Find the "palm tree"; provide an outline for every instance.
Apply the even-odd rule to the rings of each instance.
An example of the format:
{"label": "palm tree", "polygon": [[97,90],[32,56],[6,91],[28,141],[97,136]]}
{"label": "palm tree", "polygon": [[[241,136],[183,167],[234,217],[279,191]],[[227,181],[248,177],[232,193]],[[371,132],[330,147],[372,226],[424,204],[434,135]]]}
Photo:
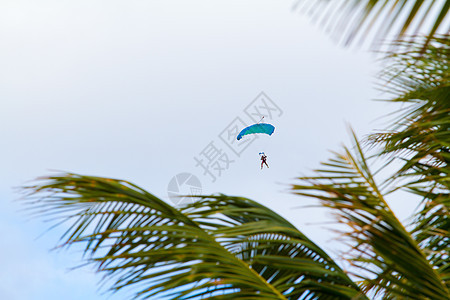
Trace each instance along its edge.
{"label": "palm tree", "polygon": [[[390,101],[410,104],[400,112],[388,131],[374,134],[364,140],[365,149],[354,135],[354,146],[336,154],[311,176],[302,177],[292,187],[293,193],[318,199],[322,205],[332,210],[338,222],[347,225],[345,235],[351,248],[344,256],[354,267],[352,274],[348,274],[316,244],[286,220],[266,207],[249,199],[224,195],[205,196],[196,202],[181,208],[175,208],[143,189],[127,181],[74,174],[61,174],[41,179],[37,184],[27,187],[27,202],[38,215],[62,217],[61,222],[69,222],[69,228],[62,238],[62,246],[83,244],[88,263],[94,264],[115,291],[126,287],[135,290],[135,298],[182,299],[346,299],[450,299],[449,217],[450,195],[450,88],[449,71],[450,43],[447,36],[431,39],[426,52],[422,52],[422,42],[407,47],[416,50],[390,55],[390,66],[383,74],[388,83],[386,88],[396,96]],[[394,196],[399,188],[421,197],[422,204],[411,224],[401,224],[385,200],[387,195]],[[399,159],[404,162],[400,169],[379,184],[369,166],[371,161]],[[363,150],[376,147],[382,150],[367,158]]]}
{"label": "palm tree", "polygon": [[[442,5],[427,37],[395,42],[398,51],[388,56],[389,66],[382,75],[388,91],[394,94],[392,102],[405,104],[386,131],[373,134],[364,140],[364,148],[354,134],[354,147],[337,152],[312,175],[299,178],[292,186],[292,193],[318,199],[322,205],[333,211],[337,221],[348,226],[344,233],[351,248],[344,257],[354,268],[353,274],[348,274],[316,244],[278,214],[250,199],[220,195],[204,196],[194,203],[177,209],[128,181],[66,173],[42,178],[34,185],[25,187],[27,203],[38,216],[56,216],[69,223],[69,228],[62,238],[61,246],[83,244],[87,262],[95,265],[110,283],[112,292],[131,287],[136,298],[199,299],[364,299],[380,297],[384,299],[450,299],[450,213],[450,84],[449,67],[450,47],[449,36],[436,34],[448,11],[450,4],[447,0]],[[385,16],[385,34],[406,8],[411,8],[400,27],[399,36],[403,35],[419,15],[419,28],[437,1],[411,1],[384,1],[361,1],[340,1],[349,10],[339,13],[343,18],[338,29],[347,34],[347,42],[351,42],[361,27],[368,26],[381,16]],[[422,198],[421,205],[411,224],[401,224],[385,200],[387,195],[393,196],[400,188]],[[371,162],[381,159],[403,161],[401,168],[379,184],[371,170]],[[345,16],[357,11],[352,24],[347,28]],[[326,17],[336,10],[319,10]],[[365,151],[379,151],[367,158]],[[328,2],[316,1],[326,6]]]}

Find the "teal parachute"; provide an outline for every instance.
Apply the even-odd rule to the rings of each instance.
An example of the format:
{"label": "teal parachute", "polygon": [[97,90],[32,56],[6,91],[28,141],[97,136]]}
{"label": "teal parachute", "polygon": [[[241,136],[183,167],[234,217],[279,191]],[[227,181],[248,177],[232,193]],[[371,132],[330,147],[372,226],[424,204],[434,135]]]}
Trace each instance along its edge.
{"label": "teal parachute", "polygon": [[244,136],[249,134],[253,134],[260,133],[271,135],[274,132],[275,128],[273,125],[265,123],[257,123],[259,124],[254,124],[245,128],[238,134],[237,139],[238,140],[239,140]]}

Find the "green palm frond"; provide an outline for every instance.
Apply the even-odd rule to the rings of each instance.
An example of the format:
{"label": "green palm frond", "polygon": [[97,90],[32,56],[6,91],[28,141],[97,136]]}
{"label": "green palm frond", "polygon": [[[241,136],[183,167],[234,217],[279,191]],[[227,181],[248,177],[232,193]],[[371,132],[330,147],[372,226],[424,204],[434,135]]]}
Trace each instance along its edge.
{"label": "green palm frond", "polygon": [[343,154],[336,154],[334,158],[323,164],[323,168],[317,171],[317,176],[300,178],[301,184],[293,185],[293,191],[297,194],[320,199],[324,206],[332,208],[339,221],[348,225],[349,231],[345,233],[353,245],[353,254],[347,258],[366,275],[359,275],[363,280],[364,291],[383,295],[387,299],[398,297],[405,297],[409,299],[448,299],[450,294],[445,284],[446,272],[442,269],[437,269],[433,262],[427,259],[427,255],[421,248],[419,244],[395,216],[384,199],[384,194],[390,191],[382,192],[376,183],[356,137],[354,137],[355,143],[355,154],[345,147]]}
{"label": "green palm frond", "polygon": [[412,50],[389,55],[386,59],[388,66],[380,76],[385,85],[383,89],[395,96],[390,102],[400,102],[410,106],[402,109],[387,132],[373,134],[369,139],[370,144],[382,146],[383,150],[382,154],[392,154],[399,155],[405,162],[404,166],[398,171],[399,175],[405,174],[416,169],[413,173],[420,173],[421,177],[426,171],[426,165],[430,168],[430,174],[436,172],[435,168],[445,168],[450,160],[450,39],[448,35],[431,40],[430,47],[422,54],[420,48],[420,43],[411,46]]}
{"label": "green palm frond", "polygon": [[[422,34],[431,38],[438,32],[448,32],[448,12],[450,8],[450,0],[436,1],[411,0],[299,0],[296,2],[295,9],[303,11],[319,23],[336,38],[343,41],[345,45],[349,45],[359,38],[361,41],[367,38],[372,33],[374,33],[374,40],[376,41],[391,34],[395,35],[394,39],[401,39],[408,35],[415,35],[422,31]],[[429,40],[425,40],[422,46],[426,46]],[[431,25],[428,20],[432,20]]]}
{"label": "green palm frond", "polygon": [[27,187],[31,192],[27,199],[39,214],[57,215],[70,222],[69,228],[64,236],[63,246],[81,242],[85,247],[84,252],[89,255],[89,262],[96,264],[99,271],[106,273],[108,279],[114,278],[112,289],[116,291],[128,286],[133,286],[137,289],[136,298],[146,298],[156,296],[171,299],[198,299],[198,294],[216,293],[218,299],[235,299],[237,292],[242,299],[287,299],[283,295],[244,262],[224,248],[215,238],[187,216],[153,195],[126,181],[72,174],[64,174],[47,178],[48,183]]}
{"label": "green palm frond", "polygon": [[88,262],[96,265],[98,270],[106,274],[105,279],[113,282],[111,290],[116,291],[128,286],[136,289],[135,298],[197,299],[201,298],[218,299],[366,299],[359,289],[335,263],[318,247],[293,226],[271,210],[248,199],[221,195],[208,197],[184,208],[176,209],[144,190],[126,181],[72,174],[63,174],[46,178],[37,185],[27,187],[29,193],[26,199],[36,214],[60,217],[69,227],[62,239],[62,245],[83,244]]}
{"label": "green palm frond", "polygon": [[[412,233],[424,252],[435,267],[440,269],[444,273],[450,272],[450,258],[448,254],[450,253],[450,167],[447,165],[435,167],[419,163],[416,163],[409,175],[419,179],[407,182],[406,186],[409,191],[421,197],[421,208],[416,214],[411,224],[413,228]],[[450,287],[450,276],[444,279],[448,289]]]}
{"label": "green palm frond", "polygon": [[291,224],[273,211],[249,199],[238,197],[231,197],[222,195],[205,198],[187,207],[184,212],[205,228],[209,228],[216,238],[221,240],[222,245],[231,252],[244,261],[261,276],[290,299],[304,299],[311,297],[322,299],[367,299],[358,288],[329,256]]}
{"label": "green palm frond", "polygon": [[[447,189],[447,193],[431,192],[424,192],[418,189],[413,191],[425,199],[423,207],[416,215],[412,223],[413,227],[412,233],[415,239],[423,250],[426,255],[428,260],[438,269],[440,274],[450,274],[450,260],[449,256],[450,250],[450,195]],[[447,287],[450,291],[450,276],[442,277]]]}
{"label": "green palm frond", "polygon": [[[388,131],[371,135],[368,140],[373,146],[379,146],[382,150],[381,154],[393,156],[403,161],[403,165],[393,178],[402,178],[406,189],[422,197],[422,208],[417,213],[412,223],[414,236],[426,254],[428,259],[442,272],[447,272],[450,264],[449,252],[450,232],[450,94],[450,41],[449,36],[440,36],[432,39],[426,51],[422,52],[420,42],[407,47],[409,51],[394,53],[387,57],[389,67],[383,72],[381,77],[386,83],[385,90],[390,92],[396,97],[388,101],[403,103],[409,106],[400,110]],[[446,286],[450,287],[450,278],[445,278]],[[401,42],[399,46],[407,42]]]}

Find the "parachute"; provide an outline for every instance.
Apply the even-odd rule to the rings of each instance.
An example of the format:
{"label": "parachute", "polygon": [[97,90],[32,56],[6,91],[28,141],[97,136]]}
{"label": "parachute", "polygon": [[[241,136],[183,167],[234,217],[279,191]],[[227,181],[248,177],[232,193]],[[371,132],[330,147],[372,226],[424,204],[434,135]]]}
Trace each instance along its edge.
{"label": "parachute", "polygon": [[238,134],[237,139],[238,140],[239,140],[244,136],[249,134],[253,134],[260,133],[271,135],[274,132],[275,128],[273,125],[266,123],[258,123],[249,126],[245,128]]}

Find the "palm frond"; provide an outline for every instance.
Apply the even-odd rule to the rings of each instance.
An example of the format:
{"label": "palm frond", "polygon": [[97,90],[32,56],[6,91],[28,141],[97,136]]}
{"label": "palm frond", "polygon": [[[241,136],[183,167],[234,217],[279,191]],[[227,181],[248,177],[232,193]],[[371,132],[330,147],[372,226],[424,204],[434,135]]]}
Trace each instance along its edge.
{"label": "palm frond", "polygon": [[[419,189],[411,189],[425,199],[422,209],[416,215],[413,222],[413,228],[412,233],[415,239],[423,250],[429,261],[433,264],[440,274],[449,274],[450,270],[450,260],[449,256],[450,250],[450,196],[448,192],[442,193],[435,191],[430,192]],[[450,277],[443,276],[443,280],[450,291]]]}
{"label": "palm frond", "polygon": [[206,197],[188,206],[177,209],[142,189],[126,181],[72,174],[63,174],[42,179],[41,183],[25,188],[30,192],[26,198],[32,209],[40,216],[56,216],[69,223],[69,228],[62,238],[62,246],[69,246],[76,243],[85,245],[84,250],[88,262],[96,265],[99,271],[104,273],[106,280],[112,281],[112,290],[117,291],[127,287],[133,287],[137,290],[135,298],[200,299],[367,299],[360,290],[328,255],[288,222],[271,210],[248,199],[223,195]]}
{"label": "palm frond", "polygon": [[[402,109],[387,132],[372,134],[368,140],[373,146],[381,147],[381,154],[393,156],[404,162],[393,179],[402,178],[407,183],[401,183],[408,190],[422,197],[422,207],[417,213],[412,223],[414,236],[432,264],[442,272],[447,272],[450,264],[450,259],[448,255],[450,238],[450,204],[448,200],[450,196],[450,48],[449,35],[432,38],[426,51],[422,53],[419,43],[407,47],[409,51],[391,54],[387,57],[387,61],[390,66],[383,72],[381,77],[386,83],[385,90],[389,91],[396,97],[388,101],[404,103],[409,106]],[[450,278],[445,278],[446,286],[450,287]]]}
{"label": "palm frond", "polygon": [[433,39],[425,53],[421,53],[418,43],[411,47],[415,50],[391,54],[385,59],[389,65],[380,76],[385,83],[384,90],[396,96],[389,102],[400,102],[410,106],[400,109],[400,113],[386,132],[373,134],[369,138],[369,142],[373,145],[381,146],[383,150],[382,154],[392,154],[399,155],[405,162],[404,166],[398,171],[398,176],[411,172],[414,167],[420,173],[424,173],[426,165],[431,169],[448,167],[450,146],[450,54],[450,36],[444,36]]}
{"label": "palm frond", "polygon": [[216,238],[221,241],[223,246],[245,262],[261,276],[290,299],[305,299],[312,297],[319,299],[366,299],[358,287],[323,250],[316,245],[285,219],[266,207],[246,198],[221,195],[219,196],[211,196],[186,207],[183,212],[205,228],[209,228]]}
{"label": "palm frond", "polygon": [[[424,41],[421,48],[426,48],[429,41],[439,32],[443,32],[447,33],[449,31],[448,14],[450,7],[450,0],[438,1],[410,0],[335,0],[331,1],[327,0],[298,0],[294,6],[296,10],[303,11],[319,23],[336,38],[341,41],[346,45],[352,44],[357,40],[362,41],[368,37],[373,35],[373,41],[378,42],[381,38],[392,34],[396,40],[403,39],[406,35],[413,36],[419,34],[430,37]],[[432,20],[431,24],[428,20]]]}
{"label": "palm frond", "polygon": [[334,158],[323,164],[323,168],[317,171],[317,176],[299,178],[302,184],[293,185],[293,192],[300,195],[317,198],[321,201],[324,206],[332,208],[339,222],[348,225],[349,231],[345,233],[353,245],[353,254],[347,258],[365,275],[359,275],[363,280],[363,291],[382,294],[385,298],[396,297],[405,297],[412,299],[448,299],[450,294],[444,282],[446,273],[441,270],[436,270],[433,261],[428,260],[427,256],[412,236],[395,216],[384,199],[384,192],[380,190],[370,170],[366,159],[356,138],[354,136],[355,149],[354,154],[346,147],[343,154],[336,153]]}
{"label": "palm frond", "polygon": [[210,295],[210,298],[235,299],[237,294],[243,299],[287,299],[247,264],[225,248],[211,235],[190,218],[148,192],[126,181],[72,174],[63,174],[44,179],[44,183],[27,187],[30,193],[26,199],[38,215],[55,215],[70,223],[69,228],[63,237],[63,245],[68,246],[75,243],[85,244],[84,252],[89,256],[88,261],[97,265],[98,270],[106,274],[106,278],[113,281],[111,290],[116,291],[126,287],[134,286],[137,290],[135,298],[164,297],[171,299],[198,299],[198,295]]}

